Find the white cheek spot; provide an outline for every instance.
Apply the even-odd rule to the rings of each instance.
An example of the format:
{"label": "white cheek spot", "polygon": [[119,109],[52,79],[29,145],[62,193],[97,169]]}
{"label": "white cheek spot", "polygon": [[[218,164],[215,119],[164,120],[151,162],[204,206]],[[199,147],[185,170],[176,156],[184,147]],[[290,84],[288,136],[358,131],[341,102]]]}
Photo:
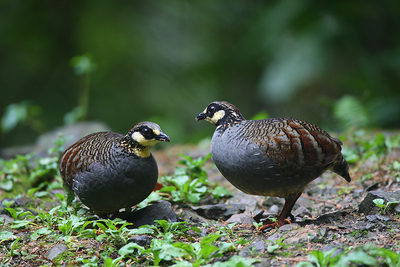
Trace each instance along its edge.
{"label": "white cheek spot", "polygon": [[145,140],[144,136],[140,133],[138,132],[134,132],[131,136],[132,140],[133,140],[139,143],[140,144],[142,144]]}
{"label": "white cheek spot", "polygon": [[137,142],[141,145],[146,147],[150,147],[159,142],[158,140],[152,139],[146,139],[142,134],[138,132],[134,132],[131,137],[132,137],[133,140]]}
{"label": "white cheek spot", "polygon": [[206,114],[207,112],[207,107],[203,112],[203,114]]}
{"label": "white cheek spot", "polygon": [[207,118],[206,120],[214,124],[217,124],[219,120],[223,118],[225,116],[225,112],[224,110],[220,110],[214,114],[212,118]]}

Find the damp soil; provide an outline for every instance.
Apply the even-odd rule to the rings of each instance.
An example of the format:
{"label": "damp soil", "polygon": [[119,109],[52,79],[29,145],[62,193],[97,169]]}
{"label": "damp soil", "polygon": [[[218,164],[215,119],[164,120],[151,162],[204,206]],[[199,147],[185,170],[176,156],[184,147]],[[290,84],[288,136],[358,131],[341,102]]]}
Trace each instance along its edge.
{"label": "damp soil", "polygon": [[[239,245],[238,251],[228,253],[215,261],[224,261],[233,255],[257,258],[261,261],[260,266],[293,266],[299,262],[307,260],[307,255],[316,250],[328,251],[336,247],[335,254],[347,251],[371,242],[377,246],[399,252],[400,230],[400,220],[395,211],[389,209],[384,212],[378,209],[367,215],[359,211],[360,205],[370,191],[396,192],[400,190],[400,174],[391,167],[400,157],[400,149],[394,149],[389,153],[376,158],[364,160],[351,165],[349,170],[352,180],[349,184],[342,178],[332,173],[327,172],[317,179],[310,183],[295,205],[292,213],[295,217],[294,221],[279,228],[268,229],[260,231],[251,223],[237,223],[232,227],[233,238],[242,238],[250,242],[245,245]],[[18,247],[19,255],[15,255],[6,262],[11,266],[34,266],[45,265],[68,266],[76,259],[80,257],[97,257],[109,249],[109,245],[92,239],[75,239],[77,250],[66,252],[63,258],[57,258],[57,262],[50,260],[47,256],[49,252],[54,246],[54,240],[46,237],[33,240],[29,237],[31,231],[40,228],[40,225],[30,231],[22,230],[14,230],[13,234],[22,238],[22,245]],[[247,195],[239,191],[223,178],[213,164],[211,159],[205,164],[210,182],[223,186],[233,193],[233,197],[219,202],[204,200],[201,205],[228,205],[239,204],[245,207],[240,213],[258,222],[268,214],[272,216],[281,210],[284,203],[283,199]],[[157,159],[161,176],[171,174],[180,158],[180,153],[194,157],[205,156],[208,152],[208,146],[172,146],[164,150],[152,153]],[[188,220],[189,225],[196,226],[203,225],[207,222],[212,222],[202,229],[204,235],[208,233],[217,232],[220,225],[230,225],[229,218],[219,219],[199,215],[191,205],[181,205],[173,203],[171,207],[179,217],[185,210],[200,216]],[[9,250],[11,241],[4,241],[0,250],[0,258],[4,259],[9,258]],[[20,207],[27,207],[33,203],[44,201],[30,197],[25,203],[21,203]],[[180,238],[179,242],[194,242],[199,238],[193,232],[193,237]],[[57,201],[51,201],[47,204],[48,210],[57,205]],[[279,247],[273,251],[269,250],[270,246],[280,243]],[[146,266],[146,262],[141,262],[139,266]],[[118,257],[118,253],[114,252],[113,258]],[[8,219],[4,211],[3,218]]]}

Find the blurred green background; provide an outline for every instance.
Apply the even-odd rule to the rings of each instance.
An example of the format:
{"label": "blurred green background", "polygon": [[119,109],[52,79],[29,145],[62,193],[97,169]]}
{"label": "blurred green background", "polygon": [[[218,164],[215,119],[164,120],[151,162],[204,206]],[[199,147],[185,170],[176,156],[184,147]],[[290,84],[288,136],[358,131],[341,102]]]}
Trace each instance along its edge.
{"label": "blurred green background", "polygon": [[339,131],[352,127],[400,128],[400,0],[315,1],[297,0],[262,1],[188,1],[179,0],[141,1],[25,1],[3,0],[0,4],[0,113],[2,120],[0,147],[14,146],[34,142],[41,133],[75,121],[103,121],[114,131],[125,133],[137,122],[147,120],[158,122],[174,143],[195,142],[212,134],[214,127],[193,119],[213,100],[226,100],[236,105],[247,119],[263,111],[272,117],[295,117],[315,123],[327,130]]}

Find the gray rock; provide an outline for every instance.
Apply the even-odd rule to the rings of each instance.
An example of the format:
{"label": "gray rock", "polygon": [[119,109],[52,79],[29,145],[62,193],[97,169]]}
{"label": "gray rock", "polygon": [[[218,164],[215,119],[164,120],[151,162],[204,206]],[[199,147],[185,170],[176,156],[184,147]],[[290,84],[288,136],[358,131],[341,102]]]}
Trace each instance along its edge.
{"label": "gray rock", "polygon": [[190,224],[200,226],[204,224],[209,225],[211,225],[210,221],[207,219],[199,215],[195,212],[190,210],[184,210],[180,213],[179,217],[180,219],[189,223]]}
{"label": "gray rock", "polygon": [[323,252],[328,252],[334,249],[336,250],[332,253],[331,258],[332,258],[338,255],[344,251],[343,248],[344,247],[340,247],[331,245],[327,245],[321,248],[322,253]]}
{"label": "gray rock", "polygon": [[327,235],[329,229],[327,227],[323,227],[318,229],[318,233],[320,237],[325,238]]}
{"label": "gray rock", "polygon": [[1,200],[0,201],[0,214],[5,214],[9,215],[9,213],[5,208],[9,207],[5,205],[4,206],[4,201],[9,201],[7,202],[14,201],[14,203],[11,204],[10,207],[14,207],[15,206],[15,200],[10,198],[5,198]]}
{"label": "gray rock", "polygon": [[342,217],[346,215],[346,212],[341,211],[337,211],[335,212],[324,214],[318,217],[315,221],[316,224],[328,223],[328,224],[339,221]]}
{"label": "gray rock", "polygon": [[264,211],[262,210],[255,210],[253,213],[253,218],[256,222],[260,222],[260,220],[264,218]]}
{"label": "gray rock", "polygon": [[274,214],[279,214],[280,209],[279,208],[277,205],[272,205],[269,209],[269,213]]}
{"label": "gray rock", "polygon": [[18,154],[23,155],[30,153],[35,153],[40,157],[44,157],[48,155],[47,150],[55,146],[52,141],[56,139],[61,132],[66,138],[66,143],[63,145],[65,149],[70,146],[83,137],[87,135],[95,132],[106,131],[110,131],[110,129],[105,123],[99,122],[91,121],[93,122],[82,122],[69,125],[62,126],[39,136],[35,144],[27,145],[16,147],[0,149],[0,158],[10,159],[14,157]]}
{"label": "gray rock", "polygon": [[279,207],[283,207],[284,205],[284,199],[282,198],[272,197],[269,196],[265,197],[263,204],[262,202],[263,207],[269,207],[273,205],[277,205]]}
{"label": "gray rock", "polygon": [[248,224],[252,225],[255,221],[252,217],[251,214],[247,213],[244,213],[240,214],[235,214],[231,216],[228,220],[225,221],[228,223],[233,223],[244,224]]}
{"label": "gray rock", "polygon": [[392,221],[393,219],[388,216],[379,215],[379,214],[377,215],[367,215],[366,218],[368,221],[376,223],[375,222],[381,221],[384,222]]}
{"label": "gray rock", "polygon": [[271,265],[271,260],[267,258],[258,258],[260,259],[256,259],[260,261],[259,263],[255,263],[255,264],[251,266],[256,267],[270,267]]}
{"label": "gray rock", "polygon": [[33,201],[29,198],[25,197],[20,197],[22,198],[16,198],[15,201],[16,205],[17,205],[21,207],[25,206],[26,205],[31,202]]}
{"label": "gray rock", "polygon": [[219,220],[219,219],[226,220],[232,216],[234,214],[243,213],[245,210],[245,206],[241,204],[218,204],[214,205],[205,205],[197,207],[192,207],[192,209],[200,215],[208,219]]}
{"label": "gray rock", "polygon": [[131,211],[133,212],[127,211],[120,213],[119,217],[133,223],[134,225],[138,227],[145,224],[150,225],[154,225],[155,220],[165,220],[169,222],[178,222],[178,217],[172,208],[171,204],[167,201],[162,200],[154,203],[144,208],[137,211]]}
{"label": "gray rock", "polygon": [[383,199],[385,205],[389,202],[393,202],[395,203],[389,205],[386,209],[385,211],[391,213],[400,213],[400,205],[398,205],[398,204],[400,200],[400,191],[393,192],[377,191],[370,191],[364,199],[359,206],[359,212],[364,214],[367,215],[377,214],[381,213],[381,209],[378,207],[376,205],[373,201],[376,199]]}
{"label": "gray rock", "polygon": [[230,204],[239,204],[244,205],[246,211],[254,211],[257,207],[258,203],[261,203],[263,199],[263,197],[261,196],[249,195],[244,193],[240,191],[236,192],[233,197],[229,199],[227,203]]}
{"label": "gray rock", "polygon": [[241,250],[238,255],[242,257],[254,257],[265,252],[265,245],[263,241],[262,240],[258,240],[253,242],[248,246]]}
{"label": "gray rock", "polygon": [[278,229],[279,230],[277,231],[282,233],[298,229],[300,228],[299,224],[295,223],[290,223],[292,224],[286,224],[282,226]]}
{"label": "gray rock", "polygon": [[274,244],[280,239],[281,239],[283,235],[282,234],[282,233],[275,232],[275,233],[269,236],[268,236],[266,240],[272,242]]}
{"label": "gray rock", "polygon": [[365,228],[366,230],[370,230],[375,229],[377,225],[375,224],[377,223],[368,223]]}
{"label": "gray rock", "polygon": [[311,219],[312,215],[311,212],[306,208],[302,206],[301,206],[293,212],[293,214],[295,217],[304,218],[306,216],[310,217]]}
{"label": "gray rock", "polygon": [[45,259],[46,258],[51,261],[52,261],[60,254],[68,250],[68,246],[66,244],[60,243],[62,244],[57,244],[50,249],[45,255]]}
{"label": "gray rock", "polygon": [[287,238],[286,237],[284,241],[285,245],[298,244],[304,244],[310,241],[312,242],[318,238],[319,233],[317,229],[310,229],[306,232],[304,232],[304,229],[296,229],[298,230],[293,230]]}
{"label": "gray rock", "polygon": [[0,222],[3,222],[1,223],[6,224],[14,222],[14,219],[13,218],[9,216],[4,214],[0,214]]}
{"label": "gray rock", "polygon": [[129,243],[135,243],[143,247],[151,246],[150,245],[153,238],[149,236],[143,235],[139,235],[141,236],[137,236],[128,240]]}

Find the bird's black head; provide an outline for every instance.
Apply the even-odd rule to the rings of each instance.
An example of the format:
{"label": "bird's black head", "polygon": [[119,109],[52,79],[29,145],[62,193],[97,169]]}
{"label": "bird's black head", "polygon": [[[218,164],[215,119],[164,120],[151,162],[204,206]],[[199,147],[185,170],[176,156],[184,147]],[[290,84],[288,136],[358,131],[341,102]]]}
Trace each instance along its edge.
{"label": "bird's black head", "polygon": [[144,121],[146,122],[141,122],[137,124],[128,132],[128,136],[133,140],[131,141],[138,143],[140,146],[145,147],[150,147],[157,143],[161,141],[170,142],[169,138],[166,134],[162,132],[160,126],[157,124],[152,122]]}
{"label": "bird's black head", "polygon": [[204,120],[216,125],[217,126],[224,125],[229,126],[244,120],[244,118],[237,107],[230,103],[225,101],[215,101],[210,103],[206,109],[196,117],[196,120]]}

